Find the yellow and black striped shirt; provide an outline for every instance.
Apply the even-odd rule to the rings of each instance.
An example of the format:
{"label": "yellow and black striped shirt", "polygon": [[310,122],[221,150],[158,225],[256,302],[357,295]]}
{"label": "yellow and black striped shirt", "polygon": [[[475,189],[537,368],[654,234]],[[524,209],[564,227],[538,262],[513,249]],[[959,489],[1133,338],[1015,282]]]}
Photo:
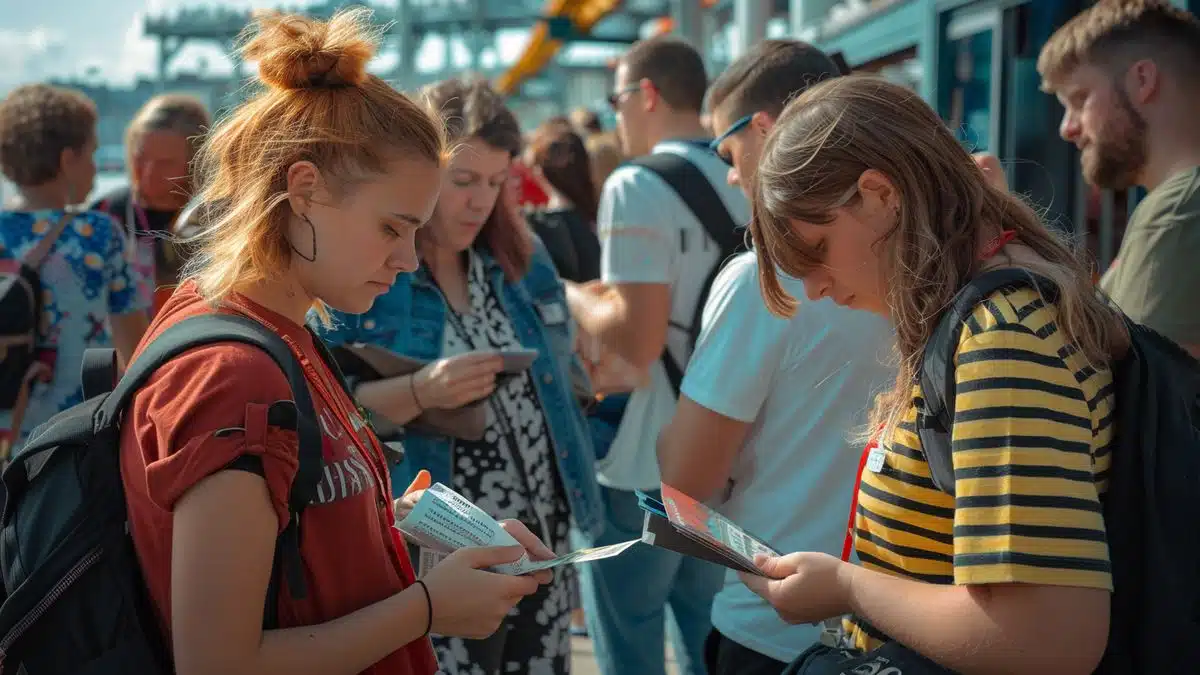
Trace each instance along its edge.
{"label": "yellow and black striped shirt", "polygon": [[[855,525],[856,552],[865,568],[937,584],[1023,583],[1111,589],[1111,572],[1099,496],[1106,490],[1113,426],[1114,397],[1110,370],[1093,368],[1075,348],[1068,345],[1055,324],[1056,308],[1030,289],[997,291],[975,310],[964,326],[956,356],[956,392],[952,443],[956,496],[940,492],[934,485],[915,430],[917,400],[884,445],[884,463],[880,471],[865,470],[860,489]],[[862,620],[852,619],[846,625],[857,648],[876,648],[885,637]],[[919,385],[914,388],[914,399],[921,397]]]}

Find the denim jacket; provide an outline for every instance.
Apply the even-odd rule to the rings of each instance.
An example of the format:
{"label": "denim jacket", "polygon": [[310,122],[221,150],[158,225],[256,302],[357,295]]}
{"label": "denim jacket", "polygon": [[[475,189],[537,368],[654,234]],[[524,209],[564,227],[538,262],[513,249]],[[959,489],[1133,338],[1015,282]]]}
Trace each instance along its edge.
{"label": "denim jacket", "polygon": [[[587,423],[573,392],[571,376],[581,367],[574,352],[574,331],[562,284],[546,249],[537,241],[528,272],[518,283],[508,282],[500,265],[483,247],[476,247],[475,254],[481,256],[494,288],[500,289],[499,298],[523,347],[540,351],[529,372],[547,421],[555,457],[575,526],[585,535],[596,536],[602,528],[603,507],[595,473],[594,451]],[[413,358],[432,361],[441,358],[447,308],[444,297],[424,267],[414,273],[401,275],[389,292],[379,297],[367,314],[355,315],[333,312],[333,329],[316,328],[330,345],[367,342]],[[403,437],[404,459],[391,467],[393,489],[399,494],[411,481],[419,468],[430,470],[433,481],[451,485],[453,438],[408,430]]]}

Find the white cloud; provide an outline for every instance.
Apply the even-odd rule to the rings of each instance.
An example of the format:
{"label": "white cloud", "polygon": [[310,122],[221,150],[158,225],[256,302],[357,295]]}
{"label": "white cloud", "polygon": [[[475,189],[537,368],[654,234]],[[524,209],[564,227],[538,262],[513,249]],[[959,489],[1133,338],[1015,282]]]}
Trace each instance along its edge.
{"label": "white cloud", "polygon": [[[157,46],[155,41],[145,35],[143,28],[145,15],[139,12],[135,14],[120,43],[119,51],[113,60],[101,66],[104,77],[115,83],[130,84],[140,76],[147,77],[153,76],[156,70],[157,56]],[[155,5],[161,4],[161,1],[151,0],[151,12]]]}
{"label": "white cloud", "polygon": [[66,44],[65,36],[60,31],[40,26],[27,31],[0,30],[0,91],[4,91],[18,84],[45,78],[57,74],[68,61],[64,48]]}

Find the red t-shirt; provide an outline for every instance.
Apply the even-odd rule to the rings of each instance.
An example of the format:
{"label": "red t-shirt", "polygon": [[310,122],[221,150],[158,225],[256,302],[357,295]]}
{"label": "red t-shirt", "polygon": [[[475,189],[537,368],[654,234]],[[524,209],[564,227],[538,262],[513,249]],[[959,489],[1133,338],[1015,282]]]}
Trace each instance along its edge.
{"label": "red t-shirt", "polygon": [[[286,378],[267,353],[246,344],[225,343],[194,349],[164,365],[136,395],[122,425],[121,459],[132,537],[159,620],[169,635],[172,511],[176,502],[200,480],[227,467],[236,458],[248,455],[260,457],[265,478],[281,532],[289,520],[287,496],[299,462],[296,434],[266,426],[266,411],[271,403],[292,398]],[[394,595],[413,583],[412,565],[392,526],[391,485],[381,447],[368,427],[358,424],[355,407],[318,356],[310,333],[299,325],[238,295],[222,311],[240,311],[272,326],[291,343],[305,367],[314,404],[324,435],[324,473],[314,502],[303,512],[301,549],[308,589],[307,598],[296,600],[283,588],[280,593],[279,618],[281,627],[313,625],[332,620]],[[438,668],[429,640],[421,639],[402,648],[365,671],[369,675],[432,675]],[[182,285],[159,312],[137,352],[168,327],[186,318],[213,311],[190,283]],[[335,400],[325,400],[323,390]]]}

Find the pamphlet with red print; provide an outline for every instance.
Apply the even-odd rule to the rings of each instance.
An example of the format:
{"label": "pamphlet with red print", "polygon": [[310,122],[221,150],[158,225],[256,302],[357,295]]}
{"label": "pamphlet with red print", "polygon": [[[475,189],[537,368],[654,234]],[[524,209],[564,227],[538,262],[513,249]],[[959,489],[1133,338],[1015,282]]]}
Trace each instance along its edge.
{"label": "pamphlet with red print", "polygon": [[669,485],[661,484],[662,502],[639,492],[639,503],[647,513],[643,537],[644,542],[728,567],[737,570],[761,575],[754,561],[756,555],[780,556],[779,553],[714,510]]}

